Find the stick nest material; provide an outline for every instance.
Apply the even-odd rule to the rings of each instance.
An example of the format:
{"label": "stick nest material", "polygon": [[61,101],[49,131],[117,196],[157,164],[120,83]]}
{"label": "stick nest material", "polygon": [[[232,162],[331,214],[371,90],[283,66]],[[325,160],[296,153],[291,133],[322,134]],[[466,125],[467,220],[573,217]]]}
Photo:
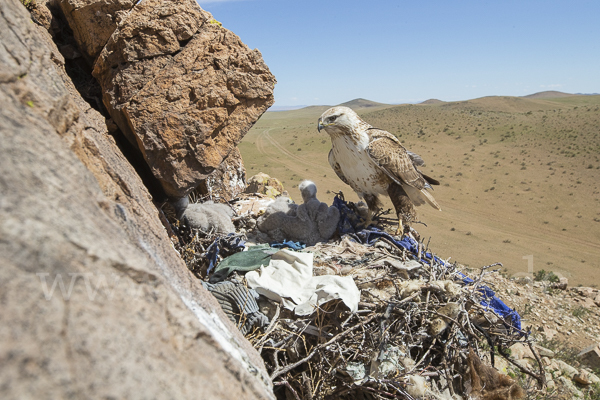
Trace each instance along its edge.
{"label": "stick nest material", "polygon": [[[480,358],[487,358],[494,362],[494,349],[507,356],[505,349],[517,341],[527,341],[521,332],[514,329],[492,312],[480,306],[478,287],[484,284],[485,271],[470,287],[461,288],[451,280],[456,273],[455,267],[424,265],[426,278],[404,280],[390,268],[381,267],[377,277],[357,282],[362,291],[358,313],[350,314],[341,303],[330,303],[307,318],[299,318],[277,312],[266,330],[248,335],[250,341],[263,357],[274,384],[289,393],[296,399],[375,399],[454,398],[470,394],[473,398],[496,399],[520,398],[523,394],[521,387],[509,377],[484,368]],[[524,372],[543,385],[543,375],[529,370]],[[377,261],[363,268],[377,268]]]}
{"label": "stick nest material", "polygon": [[[486,282],[486,278],[498,264],[483,267],[468,286],[463,285],[458,269],[460,265],[432,260],[428,263],[419,262],[420,268],[408,271],[396,268],[395,264],[409,261],[415,257],[382,241],[371,248],[344,240],[312,247],[315,255],[315,273],[330,273],[353,276],[362,294],[358,312],[351,314],[341,302],[328,302],[309,317],[299,317],[267,300],[263,301],[263,311],[271,320],[267,327],[249,332],[246,336],[263,358],[278,399],[446,399],[473,398],[490,400],[524,398],[523,384],[528,391],[536,385],[541,391],[545,384],[543,367],[527,333],[516,329],[481,303],[483,285],[493,288],[492,282]],[[202,254],[215,238],[214,234],[177,228],[177,248],[192,271],[201,279],[205,279],[205,264]],[[538,360],[539,371],[532,371],[511,360],[507,348],[518,341],[527,343]],[[482,362],[493,365],[498,355],[504,357],[522,373],[521,384]]]}

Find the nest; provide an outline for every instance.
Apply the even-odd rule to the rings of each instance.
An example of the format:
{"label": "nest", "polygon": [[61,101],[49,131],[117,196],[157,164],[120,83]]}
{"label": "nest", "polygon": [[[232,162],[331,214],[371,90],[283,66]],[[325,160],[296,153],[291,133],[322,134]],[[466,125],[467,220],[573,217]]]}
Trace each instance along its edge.
{"label": "nest", "polygon": [[[470,397],[489,400],[524,398],[523,386],[528,390],[536,386],[541,390],[545,385],[544,369],[527,333],[513,326],[481,303],[492,284],[485,279],[502,264],[485,265],[466,286],[458,264],[450,264],[430,255],[421,242],[417,255],[401,250],[382,240],[372,247],[355,244],[346,238],[340,242],[318,245],[309,249],[315,253],[315,274],[352,275],[362,294],[358,312],[352,313],[339,300],[326,303],[309,316],[299,317],[266,299],[261,301],[261,311],[270,317],[270,323],[264,328],[251,331],[245,335],[263,358],[278,399],[453,399]],[[211,233],[190,231],[176,226],[177,248],[192,271],[201,279],[206,279],[206,262],[202,255],[217,236]],[[517,342],[527,343],[538,361],[539,371],[533,371],[510,359],[508,347]],[[493,369],[497,356],[505,358],[522,374],[519,382]],[[419,268],[398,269],[398,264],[411,261]],[[429,254],[429,259],[420,259]]]}
{"label": "nest", "polygon": [[[480,360],[487,357],[494,364],[494,349],[508,358],[506,349],[515,342],[526,340],[523,332],[515,329],[488,309],[480,305],[481,292],[478,290],[487,274],[483,271],[473,285],[460,289],[452,280],[456,268],[433,264],[424,268],[427,278],[405,280],[389,268],[382,267],[378,277],[357,284],[363,289],[358,312],[352,314],[339,303],[329,303],[307,318],[283,317],[278,309],[266,330],[252,333],[246,336],[263,357],[279,398],[312,399],[374,399],[455,398],[454,394],[485,398],[519,398],[523,393],[521,388],[515,381],[491,368],[491,373]],[[517,365],[524,373],[543,384],[543,376]],[[392,294],[384,299],[376,291]],[[375,290],[364,289],[370,283]]]}

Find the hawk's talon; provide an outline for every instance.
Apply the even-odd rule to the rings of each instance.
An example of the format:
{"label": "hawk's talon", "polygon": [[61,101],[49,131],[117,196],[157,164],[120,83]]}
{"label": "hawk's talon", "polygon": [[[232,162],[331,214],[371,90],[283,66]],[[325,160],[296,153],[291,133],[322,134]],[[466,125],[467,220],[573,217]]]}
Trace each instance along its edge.
{"label": "hawk's talon", "polygon": [[399,236],[399,234],[402,238],[404,235],[404,228],[403,223],[401,218],[399,218],[398,228],[396,229],[395,236]]}

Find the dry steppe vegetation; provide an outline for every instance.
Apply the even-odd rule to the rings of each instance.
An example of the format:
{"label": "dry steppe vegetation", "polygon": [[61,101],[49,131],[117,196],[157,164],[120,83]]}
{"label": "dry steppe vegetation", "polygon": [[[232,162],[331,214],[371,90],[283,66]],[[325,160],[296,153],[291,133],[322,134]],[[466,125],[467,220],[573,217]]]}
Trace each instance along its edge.
{"label": "dry steppe vegetation", "polygon": [[[416,105],[387,105],[360,100],[347,103],[369,123],[395,134],[407,148],[421,155],[427,164],[423,171],[443,182],[433,193],[444,211],[439,212],[430,208],[419,207],[420,220],[428,225],[413,225],[439,257],[474,267],[501,262],[510,274],[525,274],[530,266],[535,271],[544,269],[569,278],[571,285],[582,284],[586,286],[600,284],[600,101],[600,96],[579,96],[541,97],[490,97],[458,102],[432,102]],[[245,137],[240,146],[248,176],[263,172],[280,179],[295,201],[301,201],[297,186],[304,178],[316,181],[321,201],[331,202],[336,191],[343,191],[348,200],[358,201],[356,194],[339,180],[328,164],[327,157],[331,144],[328,136],[316,129],[317,118],[329,106],[314,106],[298,110],[266,113]]]}

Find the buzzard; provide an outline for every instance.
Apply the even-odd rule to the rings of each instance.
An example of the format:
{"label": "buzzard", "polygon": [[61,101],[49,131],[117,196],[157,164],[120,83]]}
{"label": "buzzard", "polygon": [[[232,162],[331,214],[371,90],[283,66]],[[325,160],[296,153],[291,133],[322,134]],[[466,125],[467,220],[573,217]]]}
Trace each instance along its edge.
{"label": "buzzard", "polygon": [[396,137],[388,132],[373,127],[364,121],[349,107],[337,106],[329,109],[322,114],[318,121],[318,131],[325,130],[331,138],[332,146],[328,158],[330,164],[340,179],[351,187],[368,206],[369,213],[365,226],[369,226],[374,213],[382,206],[378,195],[387,194],[393,203],[399,222],[396,234],[402,234],[406,225],[416,219],[415,207],[426,203],[441,211],[440,207],[428,190],[432,189],[431,185],[439,185],[438,181],[421,173],[417,167],[424,165],[423,159],[418,155],[406,150]]}

